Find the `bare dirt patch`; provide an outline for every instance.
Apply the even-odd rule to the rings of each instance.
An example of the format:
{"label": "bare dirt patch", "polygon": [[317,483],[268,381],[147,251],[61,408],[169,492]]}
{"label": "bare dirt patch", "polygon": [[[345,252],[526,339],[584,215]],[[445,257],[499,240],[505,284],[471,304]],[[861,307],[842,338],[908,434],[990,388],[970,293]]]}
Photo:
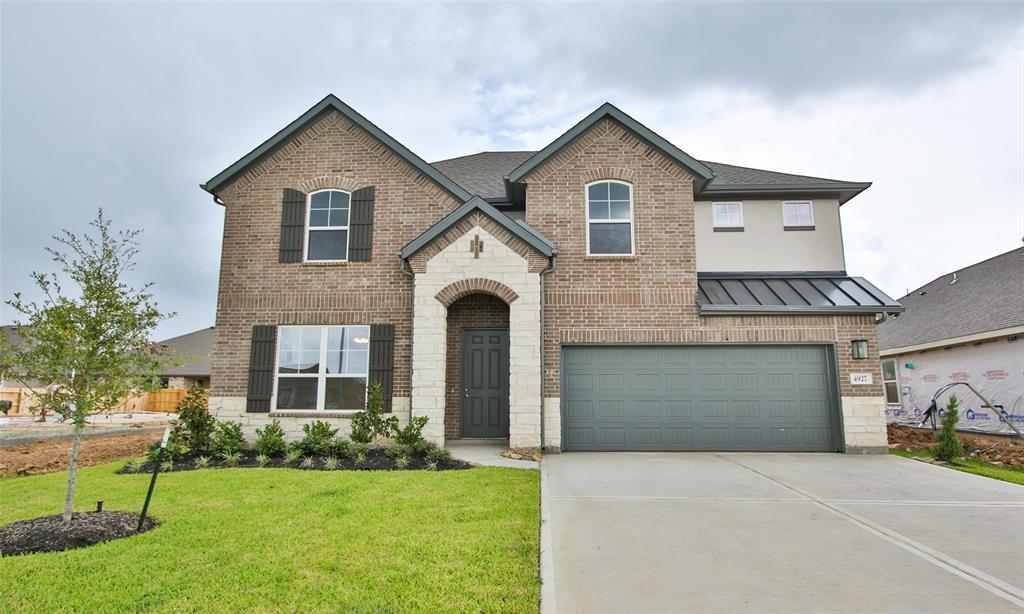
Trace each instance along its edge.
{"label": "bare dirt patch", "polygon": [[[962,443],[965,457],[974,458],[996,465],[1003,465],[1017,467],[1024,467],[1024,442],[1019,438],[997,435],[957,432]],[[891,447],[908,450],[929,451],[936,443],[934,436],[935,431],[908,427],[894,424],[888,424],[888,439]]]}
{"label": "bare dirt patch", "polygon": [[[67,469],[71,445],[70,439],[42,441],[0,449],[0,477],[33,475],[61,471]],[[79,466],[90,466],[128,457],[144,454],[147,446],[161,437],[161,433],[136,433],[124,434],[119,433],[108,435],[83,438],[79,459]]]}
{"label": "bare dirt patch", "polygon": [[[50,552],[82,547],[135,535],[139,516],[133,512],[94,512],[73,514],[71,522],[64,523],[61,515],[54,515],[16,522],[0,527],[0,554],[8,556],[38,552]],[[142,528],[143,532],[150,530],[158,524],[153,518],[146,518]]]}

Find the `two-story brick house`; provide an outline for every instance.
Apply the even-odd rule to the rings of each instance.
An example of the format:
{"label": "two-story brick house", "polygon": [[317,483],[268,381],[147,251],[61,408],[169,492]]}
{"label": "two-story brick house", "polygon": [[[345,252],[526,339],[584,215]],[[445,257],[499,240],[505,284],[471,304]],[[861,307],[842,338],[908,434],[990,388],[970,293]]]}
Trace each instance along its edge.
{"label": "two-story brick house", "polygon": [[489,152],[428,164],[332,95],[203,186],[226,211],[210,401],[221,419],[241,420],[247,433],[277,417],[294,437],[308,420],[327,419],[347,431],[347,416],[363,406],[368,381],[381,381],[394,414],[430,417],[424,434],[439,443],[458,438],[507,438],[512,445],[569,450],[776,450],[865,451],[886,449],[884,399],[877,371],[876,317],[902,308],[867,281],[846,274],[838,207],[871,185],[792,175],[697,160],[607,103],[539,152]]}

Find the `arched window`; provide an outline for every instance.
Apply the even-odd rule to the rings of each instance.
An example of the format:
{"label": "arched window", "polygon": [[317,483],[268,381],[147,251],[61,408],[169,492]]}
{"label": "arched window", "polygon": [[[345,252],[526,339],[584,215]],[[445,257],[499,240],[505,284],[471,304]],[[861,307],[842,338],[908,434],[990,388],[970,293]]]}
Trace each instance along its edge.
{"label": "arched window", "polygon": [[350,213],[350,193],[339,190],[325,190],[311,193],[308,198],[307,221],[306,261],[346,261],[348,257],[348,236]]}
{"label": "arched window", "polygon": [[633,207],[632,186],[625,182],[609,180],[587,184],[587,255],[633,255]]}

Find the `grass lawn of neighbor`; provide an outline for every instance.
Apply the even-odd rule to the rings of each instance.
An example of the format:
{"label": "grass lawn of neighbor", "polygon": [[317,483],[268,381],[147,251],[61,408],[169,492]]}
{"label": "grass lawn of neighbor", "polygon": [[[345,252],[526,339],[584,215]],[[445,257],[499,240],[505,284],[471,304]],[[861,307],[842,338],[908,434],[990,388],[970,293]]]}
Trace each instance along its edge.
{"label": "grass lawn of neighbor", "polygon": [[[538,563],[539,473],[528,469],[476,468],[462,471],[305,471],[290,469],[214,469],[160,474],[149,513],[163,523],[151,532],[82,549],[0,558],[0,603],[11,612],[124,611],[281,612],[439,612],[444,611],[537,612],[539,594]],[[61,512],[66,472],[0,480],[0,524]],[[139,511],[147,490],[149,475],[114,475],[123,462],[80,469],[76,510],[92,510],[97,499],[104,499],[104,510]]]}
{"label": "grass lawn of neighbor", "polygon": [[[944,465],[952,469],[1003,481],[1024,485],[1024,469],[1010,466],[1001,466],[970,458],[963,458],[954,463]],[[909,458],[932,458],[928,451],[892,449],[890,453]]]}

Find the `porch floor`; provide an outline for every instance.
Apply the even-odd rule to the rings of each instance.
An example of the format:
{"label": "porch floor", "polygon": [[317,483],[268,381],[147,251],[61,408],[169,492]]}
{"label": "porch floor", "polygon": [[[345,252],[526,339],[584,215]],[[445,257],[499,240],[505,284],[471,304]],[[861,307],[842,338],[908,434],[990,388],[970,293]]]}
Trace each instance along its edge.
{"label": "porch floor", "polygon": [[539,469],[539,463],[534,461],[520,460],[515,460],[504,457],[500,454],[508,448],[507,441],[495,440],[454,440],[447,443],[445,447],[451,452],[452,456],[476,465],[518,468],[525,469]]}

